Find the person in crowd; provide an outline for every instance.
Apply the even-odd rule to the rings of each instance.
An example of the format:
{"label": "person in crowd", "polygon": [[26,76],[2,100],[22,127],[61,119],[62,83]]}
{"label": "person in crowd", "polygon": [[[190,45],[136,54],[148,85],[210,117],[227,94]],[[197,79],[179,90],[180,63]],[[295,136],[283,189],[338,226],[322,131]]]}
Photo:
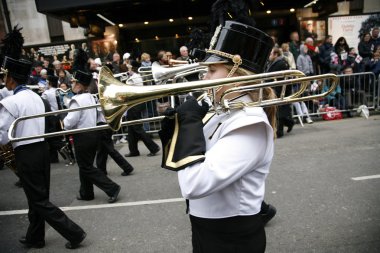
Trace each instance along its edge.
{"label": "person in crowd", "polygon": [[[41,97],[47,101],[50,107],[50,111],[55,111],[59,110],[58,102],[56,94],[58,83],[58,77],[54,76],[48,76],[48,89],[42,93]],[[50,154],[50,163],[59,163],[58,153],[65,144],[62,140],[62,137],[54,137],[48,139],[49,148]],[[48,132],[54,132],[62,130],[61,124],[60,123],[60,119],[59,115],[52,115],[48,117],[51,122],[51,130]]]}
{"label": "person in crowd", "polygon": [[380,50],[376,50],[373,54],[373,56],[369,64],[369,71],[370,71],[375,74],[376,79],[379,76],[380,72]]}
{"label": "person in crowd", "polygon": [[314,46],[314,41],[311,37],[307,37],[309,38],[306,38],[304,46],[305,45],[308,49],[308,54],[310,57],[312,61],[313,65],[313,70],[314,74],[320,73],[319,72],[318,66],[319,66],[318,60],[319,48],[318,46]]}
{"label": "person in crowd", "polygon": [[330,73],[339,74],[340,74],[343,67],[343,66],[340,62],[338,54],[335,53],[335,51],[332,51],[330,55]]}
{"label": "person in crowd", "polygon": [[[91,132],[85,132],[74,135],[74,147],[76,160],[79,168],[80,184],[80,189],[76,199],[80,200],[89,201],[94,199],[94,190],[93,185],[95,185],[105,192],[109,197],[108,202],[113,203],[117,201],[121,187],[110,179],[99,169],[93,166],[94,161],[98,145],[99,135],[95,130]],[[77,95],[71,98],[69,108],[76,108],[84,106],[95,105],[95,98],[87,91],[92,80],[92,74],[78,70],[74,74],[74,79],[73,90]],[[64,119],[64,128],[69,130],[70,129],[93,127],[97,125],[97,109],[89,109],[82,111],[77,111],[69,112],[67,116]]]}
{"label": "person in crowd", "polygon": [[166,51],[164,50],[160,50],[157,54],[157,60],[153,62],[152,66],[153,65],[160,66],[164,66],[169,64],[166,54]]}
{"label": "person in crowd", "polygon": [[73,61],[75,56],[75,52],[76,48],[74,44],[72,44],[71,43],[70,48],[68,51],[68,57],[69,61]]}
{"label": "person in crowd", "polygon": [[[25,236],[21,237],[19,242],[28,248],[43,248],[45,245],[45,221],[68,241],[64,247],[71,249],[77,248],[87,235],[82,228],[74,222],[61,210],[49,201],[50,183],[50,172],[49,153],[48,146],[43,137],[35,139],[17,142],[12,143],[14,151],[17,170],[26,196],[29,209],[28,213],[29,225]],[[0,145],[8,144],[8,131],[11,124],[18,117],[28,116],[45,113],[46,108],[42,99],[36,94],[25,86],[31,71],[32,63],[23,59],[19,60],[21,52],[21,47],[17,53],[13,52],[12,57],[6,56],[1,64],[3,69],[7,69],[7,75],[5,81],[6,89],[14,91],[14,94],[0,101]],[[45,130],[45,120],[42,118],[35,118],[20,123],[15,137],[38,135],[44,134]],[[18,36],[17,42],[24,40],[17,27],[12,32],[13,36],[6,36],[14,40]],[[13,42],[8,40],[5,43]]]}
{"label": "person in crowd", "polygon": [[[305,43],[300,46],[300,51],[301,53],[297,59],[297,69],[303,72],[306,76],[310,76],[314,74],[314,69],[311,58],[308,54],[309,50]],[[306,102],[300,101],[302,102],[296,102],[292,104],[295,108],[298,115],[302,117],[302,119],[305,118],[306,122],[310,124],[314,122],[310,118],[307,107],[305,103]],[[296,86],[299,87],[299,85]]]}
{"label": "person in crowd", "polygon": [[[260,107],[252,107],[220,114],[216,114],[205,124],[201,121],[209,111],[209,106],[204,100],[200,105],[194,97],[189,96],[187,101],[174,110],[167,111],[168,116],[174,113],[176,119],[174,135],[168,126],[159,133],[163,144],[163,150],[169,149],[163,159],[162,167],[178,171],[178,178],[182,196],[188,200],[188,208],[191,223],[193,252],[264,252],[266,243],[264,224],[269,220],[264,220],[260,213],[264,196],[265,181],[273,155],[273,143],[276,118],[275,108],[271,107],[264,109]],[[233,21],[225,21],[221,34],[212,48],[212,52],[207,55],[203,64],[208,65],[208,71],[204,80],[210,80],[261,73],[273,45],[273,40],[266,34],[249,25]],[[244,92],[239,94],[230,94],[227,98],[233,100],[240,100],[248,103],[257,100],[257,92]],[[217,90],[215,99],[219,101],[224,91],[229,88],[242,85],[238,82],[223,86]],[[269,88],[264,88],[264,99],[276,97],[274,91]],[[253,45],[260,45],[260,54],[256,54],[254,50],[246,50]],[[174,145],[166,146],[169,138]],[[231,38],[235,38],[234,43],[229,43]],[[260,37],[259,41],[256,36]]]}
{"label": "person in crowd", "polygon": [[144,52],[143,54],[142,52],[141,59],[141,66],[144,67],[148,67],[152,65],[151,60],[151,58],[149,54]]}
{"label": "person in crowd", "polygon": [[47,70],[47,74],[50,75],[54,75],[54,67],[50,61],[50,58],[45,58],[43,62],[43,68]]}
{"label": "person in crowd", "polygon": [[128,71],[128,67],[130,60],[131,56],[130,53],[126,52],[128,53],[124,53],[123,57],[123,61],[121,65],[120,63],[120,73],[123,73]]}
{"label": "person in crowd", "polygon": [[113,55],[112,66],[112,70],[113,74],[117,74],[121,72],[120,69],[120,55],[118,53],[114,53]]}
{"label": "person in crowd", "polygon": [[301,52],[298,58],[297,59],[297,69],[304,73],[306,76],[310,76],[314,74],[314,69],[313,64],[311,58],[308,54],[308,47],[304,44],[303,43],[300,47],[300,52]]}
{"label": "person in crowd", "polygon": [[[74,94],[69,86],[65,83],[61,83],[60,82],[59,87],[62,92],[58,92],[58,106],[59,110],[66,109],[68,109],[69,103]],[[57,93],[56,94],[57,96]]]}
{"label": "person in crowd", "polygon": [[186,61],[190,59],[189,57],[188,48],[185,46],[181,46],[179,52],[180,50],[180,55],[177,59],[177,60]]}
{"label": "person in crowd", "polygon": [[372,57],[374,48],[372,43],[371,42],[371,37],[370,33],[364,33],[361,40],[358,45],[358,47],[359,55],[363,58],[362,62],[363,66],[362,72],[367,71],[369,68],[370,61]]}
{"label": "person in crowd", "polygon": [[374,52],[379,48],[380,44],[379,27],[375,27],[372,29],[371,36],[371,42],[373,46],[373,50]]}
{"label": "person in crowd", "polygon": [[58,76],[58,84],[62,84],[63,83],[67,85],[69,87],[71,87],[71,75],[69,76],[67,75],[67,71],[66,71],[62,69],[60,71],[59,69]]}
{"label": "person in crowd", "polygon": [[39,81],[41,75],[41,71],[43,68],[43,63],[39,61],[35,61],[34,63],[33,61],[33,70],[31,74],[31,84],[34,85],[38,85],[38,81]]}
{"label": "person in crowd", "polygon": [[[72,76],[71,75],[69,71],[65,70],[62,64],[59,60],[55,60],[53,63],[54,69],[54,75],[59,77],[61,78],[60,72],[63,71],[65,73],[65,77],[67,77],[69,81],[70,80]],[[65,83],[69,84],[68,82]]]}
{"label": "person in crowd", "polygon": [[297,31],[295,31],[290,34],[290,36],[289,49],[291,53],[292,53],[295,60],[296,61],[300,53],[299,45],[300,47],[299,39],[299,35]]}
{"label": "person in crowd", "polygon": [[40,76],[37,84],[39,88],[39,93],[41,93],[45,91],[47,88],[48,90],[48,84],[47,80],[48,74],[47,76],[47,71],[46,69],[42,69],[40,72]]}
{"label": "person in crowd", "polygon": [[360,72],[361,68],[361,65],[362,57],[358,56],[358,55],[355,48],[351,47],[348,54],[346,64],[344,67],[351,66],[353,70],[355,74],[356,73]]}
{"label": "person in crowd", "polygon": [[173,55],[171,51],[166,51],[166,56],[169,62],[170,62],[171,59],[175,59],[173,57]]}
{"label": "person in crowd", "polygon": [[281,50],[282,48],[284,58],[287,60],[290,67],[290,69],[295,69],[297,68],[295,60],[293,55],[289,50],[289,44],[287,43],[283,43],[281,46]]}
{"label": "person in crowd", "polygon": [[348,55],[349,51],[349,47],[345,38],[343,37],[339,37],[334,46],[334,50],[337,55],[338,55],[339,63],[339,64],[343,66],[346,65]]}
{"label": "person in crowd", "polygon": [[[284,126],[288,127],[287,131],[288,133],[292,131],[294,124],[294,122],[292,118],[292,114],[291,105],[283,105],[278,108],[277,122],[278,120],[277,129],[277,138],[281,138],[284,134]],[[271,52],[269,56],[269,62],[266,68],[266,72],[272,72],[284,70],[289,70],[289,65],[285,59],[282,55],[281,49],[274,47]],[[290,84],[286,86],[285,96],[290,96],[292,92]],[[274,87],[277,96],[280,96],[282,87]]]}
{"label": "person in crowd", "polygon": [[319,61],[321,69],[321,74],[329,73],[330,72],[331,54],[334,50],[334,48],[332,42],[332,37],[331,35],[327,35],[325,39],[323,44],[319,47]]}
{"label": "person in crowd", "polygon": [[[324,98],[321,104],[325,106],[327,105],[336,107],[337,109],[344,110],[346,109],[345,99],[342,92],[341,86],[338,83],[337,85],[334,91],[333,91],[328,95]],[[327,83],[323,86],[322,91],[322,93],[326,92],[330,89],[330,85],[331,84]]]}
{"label": "person in crowd", "polygon": [[[138,141],[141,139],[150,152],[147,156],[155,156],[160,150],[160,148],[151,138],[145,131],[142,124],[128,126],[128,141],[129,153],[124,155],[127,157],[133,157],[141,155],[138,149]],[[128,80],[129,84],[134,85],[138,85],[138,86],[142,85],[142,79],[140,75],[136,72],[140,65],[137,61],[131,61],[130,76],[132,77]],[[142,113],[145,108],[145,104],[140,104],[133,107],[128,110],[127,115],[127,121],[137,120],[142,118]]]}
{"label": "person in crowd", "polygon": [[357,107],[364,104],[364,105],[368,105],[366,95],[364,89],[364,87],[362,87],[360,78],[357,76],[351,75],[354,73],[353,68],[349,65],[343,69],[343,74],[340,78],[340,80],[339,84],[343,90],[343,94],[345,98],[345,104],[347,109],[352,109],[356,106]]}

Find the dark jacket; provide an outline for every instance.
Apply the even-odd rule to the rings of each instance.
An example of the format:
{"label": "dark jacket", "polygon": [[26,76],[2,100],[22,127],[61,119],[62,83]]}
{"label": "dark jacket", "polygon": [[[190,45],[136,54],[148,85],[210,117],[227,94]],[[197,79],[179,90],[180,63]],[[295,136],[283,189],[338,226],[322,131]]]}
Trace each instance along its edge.
{"label": "dark jacket", "polygon": [[359,55],[363,58],[371,58],[372,56],[372,48],[373,44],[369,41],[370,42],[361,41],[360,43],[359,41],[358,47]]}
{"label": "dark jacket", "polygon": [[319,60],[320,64],[327,66],[329,66],[329,65],[331,61],[331,53],[334,49],[333,45],[329,43],[323,43],[319,48]]}
{"label": "dark jacket", "polygon": [[297,62],[297,59],[300,54],[300,47],[299,43],[296,43],[292,41],[289,44],[289,51],[293,54],[295,62],[296,60]]}

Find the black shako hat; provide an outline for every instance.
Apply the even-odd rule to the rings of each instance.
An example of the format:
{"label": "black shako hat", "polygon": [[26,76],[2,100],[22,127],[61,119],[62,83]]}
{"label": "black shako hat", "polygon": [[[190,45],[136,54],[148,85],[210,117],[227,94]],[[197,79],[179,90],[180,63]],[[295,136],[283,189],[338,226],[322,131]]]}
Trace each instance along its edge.
{"label": "black shako hat", "polygon": [[32,64],[31,62],[23,59],[17,60],[14,59],[7,56],[5,56],[2,66],[2,71],[5,74],[17,79],[18,82],[21,82],[18,84],[26,84],[29,78],[31,72]]}
{"label": "black shako hat", "polygon": [[264,67],[267,60],[274,45],[273,39],[267,34],[251,26],[235,21],[225,21],[225,25],[217,27],[210,43],[210,48],[206,51],[207,53],[205,59],[202,64],[207,64],[226,63],[230,62],[256,74],[264,72]]}
{"label": "black shako hat", "polygon": [[74,73],[73,77],[75,80],[76,81],[80,83],[85,86],[89,86],[92,80],[92,74],[88,73],[78,70]]}

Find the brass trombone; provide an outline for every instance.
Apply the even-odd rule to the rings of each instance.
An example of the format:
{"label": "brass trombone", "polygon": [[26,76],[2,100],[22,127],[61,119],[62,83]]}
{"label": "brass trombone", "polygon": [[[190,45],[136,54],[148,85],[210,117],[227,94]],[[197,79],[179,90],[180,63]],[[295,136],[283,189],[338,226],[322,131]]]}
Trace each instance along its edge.
{"label": "brass trombone", "polygon": [[[121,126],[130,125],[162,120],[164,116],[126,122],[121,123],[121,118],[125,111],[134,106],[145,102],[171,95],[176,95],[190,92],[219,87],[223,85],[234,83],[250,84],[256,82],[262,82],[266,80],[295,77],[296,78],[279,81],[275,81],[233,88],[226,91],[222,98],[221,103],[215,104],[214,110],[220,112],[231,110],[240,109],[246,106],[268,106],[279,105],[319,98],[326,96],[334,90],[338,81],[338,77],[333,74],[328,74],[317,76],[305,77],[302,72],[295,70],[284,71],[245,76],[234,77],[215,80],[207,80],[164,85],[146,86],[134,86],[126,85],[115,79],[111,71],[106,67],[102,67],[98,79],[98,86],[100,101],[100,105],[95,105],[46,113],[18,118],[12,124],[8,133],[9,140],[13,142],[38,138],[46,138],[83,132],[93,131],[110,128],[117,131]],[[70,130],[33,136],[27,136],[15,138],[14,133],[18,123],[22,120],[39,117],[44,117],[48,115],[95,108],[101,106],[108,124],[106,125],[80,129]],[[258,102],[253,102],[248,104],[239,102],[231,102],[225,99],[225,95],[234,92],[245,92],[270,87],[283,86],[283,91],[286,85],[296,84],[294,83],[301,83],[300,89],[295,93],[288,97],[284,97],[284,91],[279,98],[267,101],[260,98]],[[330,90],[321,94],[305,97],[300,97],[306,89],[311,80],[323,80],[328,78],[331,82]]]}

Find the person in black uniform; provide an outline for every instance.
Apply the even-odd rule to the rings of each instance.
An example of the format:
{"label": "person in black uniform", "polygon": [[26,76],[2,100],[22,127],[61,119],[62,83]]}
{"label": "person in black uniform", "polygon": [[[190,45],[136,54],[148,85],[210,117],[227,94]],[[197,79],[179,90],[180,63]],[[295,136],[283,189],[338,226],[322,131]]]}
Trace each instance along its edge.
{"label": "person in black uniform", "polygon": [[[18,174],[22,183],[28,202],[29,209],[28,216],[30,223],[25,237],[23,237],[18,241],[29,248],[41,248],[45,246],[45,221],[65,238],[68,240],[65,246],[70,249],[77,248],[86,236],[84,230],[65,215],[60,209],[50,202],[49,198],[50,178],[50,165],[48,145],[43,138],[13,143]],[[40,97],[25,86],[31,70],[32,63],[24,60],[16,60],[9,57],[5,57],[2,67],[7,70],[7,77],[5,78],[6,86],[9,90],[14,90],[14,95],[6,98],[0,102],[0,113],[1,117],[0,126],[0,143],[4,144],[8,142],[7,133],[11,123],[18,117],[44,113],[45,109],[44,103]],[[16,133],[16,137],[44,134],[45,128],[45,122],[43,118],[37,118],[21,123],[18,127]]]}
{"label": "person in black uniform", "polygon": [[[112,158],[123,171],[121,174],[123,176],[128,176],[134,169],[132,165],[119,153],[119,151],[115,149],[114,144],[112,138],[113,131],[109,129],[105,129],[100,131],[100,141],[98,146],[96,158],[96,162],[97,168],[104,172],[107,176],[106,164],[107,165],[108,154]],[[104,116],[102,112],[98,112],[98,121],[97,125],[102,125],[106,124]]]}
{"label": "person in black uniform", "polygon": [[[135,125],[128,126],[128,139],[129,149],[130,153],[125,155],[127,157],[132,157],[140,155],[138,148],[138,141],[141,139],[150,152],[147,156],[154,156],[160,151],[160,147],[155,143],[145,131],[142,124]],[[145,108],[145,104],[141,104],[130,108],[127,112],[127,121],[137,120],[142,118],[142,113]],[[141,77],[137,72],[139,65],[136,61],[131,61],[131,69],[129,73],[131,77],[130,80],[132,85],[141,85],[142,81]]]}
{"label": "person in black uniform", "polygon": [[[81,184],[79,193],[77,197],[78,200],[85,200],[89,201],[94,199],[94,191],[93,186],[94,184],[106,193],[109,197],[108,202],[113,203],[117,200],[121,187],[110,179],[99,169],[93,166],[99,140],[99,133],[95,131],[90,132],[85,132],[74,135],[74,142],[75,154],[79,170],[80,180]],[[73,91],[77,94],[70,100],[69,108],[74,108],[92,105],[96,105],[95,98],[87,91],[92,80],[92,75],[88,73],[79,70],[74,73],[74,82]],[[97,111],[96,108],[71,112],[70,111],[64,120],[64,129],[78,129],[96,126],[97,120]]]}
{"label": "person in black uniform", "polygon": [[[294,120],[293,122],[292,116],[291,105],[287,104],[285,105],[279,106],[278,110],[277,133],[277,138],[281,138],[284,134],[284,126],[288,126],[287,132],[289,133],[292,129],[294,125]],[[274,47],[271,52],[269,59],[269,64],[267,65],[266,72],[272,72],[284,70],[289,70],[289,65],[285,59],[282,55],[281,49]],[[292,91],[290,85],[286,85],[285,96],[291,95]],[[280,97],[282,88],[283,87],[279,86],[274,88],[276,93],[277,97]]]}

